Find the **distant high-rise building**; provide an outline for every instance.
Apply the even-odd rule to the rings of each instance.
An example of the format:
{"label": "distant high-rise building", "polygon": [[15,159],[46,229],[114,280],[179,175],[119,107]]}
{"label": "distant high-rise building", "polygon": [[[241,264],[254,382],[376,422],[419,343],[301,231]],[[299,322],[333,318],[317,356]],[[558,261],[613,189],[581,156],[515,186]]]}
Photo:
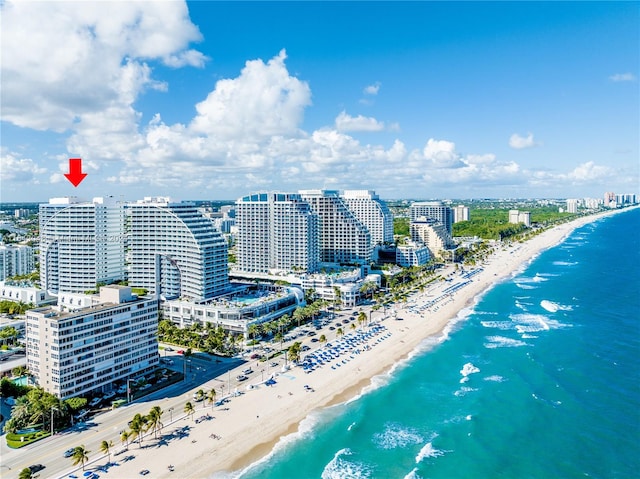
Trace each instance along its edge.
{"label": "distant high-rise building", "polygon": [[313,212],[309,204],[296,193],[256,193],[239,198],[236,203],[236,225],[238,230],[236,238],[237,264],[238,271],[263,273],[276,272],[315,272],[318,268],[320,259],[318,238],[319,219],[317,214]]}
{"label": "distant high-rise building", "polygon": [[574,214],[578,212],[579,200],[575,199],[567,199],[566,202],[567,208],[567,212],[570,213],[574,213]]}
{"label": "distant high-rise building", "polygon": [[25,245],[4,244],[0,244],[0,281],[13,276],[24,275],[34,272],[35,267],[35,257],[33,248]]}
{"label": "distant high-rise building", "polygon": [[52,198],[47,204],[41,204],[39,210],[40,242],[40,274],[42,287],[54,295],[60,292],[83,292],[96,289],[98,283],[109,283],[125,279],[124,254],[125,250],[124,219],[124,205],[111,198],[95,198],[90,202],[82,201],[75,197]]}
{"label": "distant high-rise building", "polygon": [[25,218],[29,216],[30,212],[30,210],[29,209],[21,208],[19,209],[15,209],[14,212],[14,217],[17,218]]}
{"label": "distant high-rise building", "polygon": [[349,208],[347,204],[340,196],[338,191],[326,190],[301,190],[300,193],[303,199],[308,202],[312,209],[319,217],[319,245],[321,262],[330,263],[366,264],[371,260],[372,250],[371,236],[368,229]]}
{"label": "distant high-rise building", "polygon": [[110,390],[114,381],[136,376],[153,369],[159,363],[157,340],[158,314],[158,300],[151,298],[138,298],[131,294],[131,287],[112,285],[100,287],[100,295],[90,306],[69,312],[50,307],[43,307],[27,311],[26,341],[27,366],[37,385],[46,391],[62,399]]}
{"label": "distant high-rise building", "polygon": [[385,202],[381,200],[375,192],[370,190],[346,190],[340,195],[351,211],[367,228],[371,236],[371,242],[373,246],[389,243],[393,243],[393,216]]}
{"label": "distant high-rise building", "polygon": [[470,217],[470,208],[463,205],[459,205],[453,208],[454,222],[455,223],[457,223],[463,221],[469,221]]}
{"label": "distant high-rise building", "polygon": [[515,210],[509,210],[509,223],[515,224],[522,223],[529,228],[531,225],[531,219],[530,212]]}
{"label": "distant high-rise building", "polygon": [[[193,203],[183,202],[172,202],[171,198],[163,197],[156,198],[148,197],[143,200],[127,204],[126,210],[127,224],[127,245],[128,277],[129,285],[146,289],[151,293],[157,293],[161,298],[170,299],[181,297],[186,299],[199,300],[210,298],[229,289],[227,243],[210,219],[204,216]],[[156,291],[156,281],[159,285],[159,291]]]}
{"label": "distant high-rise building", "polygon": [[451,208],[440,201],[430,201],[426,202],[415,202],[410,205],[410,213],[411,221],[415,221],[419,218],[423,217],[437,221],[444,226],[449,234],[451,235],[452,231],[452,226],[454,222],[454,214]]}
{"label": "distant high-rise building", "polygon": [[611,207],[615,208],[616,206],[616,194],[613,192],[605,192],[604,197],[604,206],[607,207]]}

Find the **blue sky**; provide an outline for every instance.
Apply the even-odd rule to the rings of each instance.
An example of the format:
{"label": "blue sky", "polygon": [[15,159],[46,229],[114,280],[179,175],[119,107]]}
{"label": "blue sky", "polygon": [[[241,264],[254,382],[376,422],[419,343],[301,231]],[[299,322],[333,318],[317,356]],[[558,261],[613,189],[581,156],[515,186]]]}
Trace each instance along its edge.
{"label": "blue sky", "polygon": [[[50,197],[114,195],[129,199],[165,194],[180,199],[233,199],[253,191],[322,188],[376,190],[383,198],[601,197],[604,192],[639,193],[640,103],[638,81],[640,66],[640,5],[636,2],[352,2],[94,2],[2,2],[1,201],[43,201]],[[76,189],[64,178],[69,158],[81,157],[88,176]]]}

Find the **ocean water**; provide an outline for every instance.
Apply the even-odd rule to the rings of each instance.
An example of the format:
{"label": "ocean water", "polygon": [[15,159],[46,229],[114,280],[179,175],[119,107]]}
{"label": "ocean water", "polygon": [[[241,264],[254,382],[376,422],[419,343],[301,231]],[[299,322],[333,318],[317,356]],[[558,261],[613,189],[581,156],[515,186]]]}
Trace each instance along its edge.
{"label": "ocean water", "polygon": [[240,473],[241,478],[475,478],[640,478],[640,213],[638,209],[594,222],[574,231],[563,243],[543,253],[512,278],[495,286],[480,298],[471,310],[463,312],[446,336],[425,342],[419,351],[388,374],[374,379],[375,385],[350,402],[318,412],[304,421],[299,432],[282,440],[269,456]]}

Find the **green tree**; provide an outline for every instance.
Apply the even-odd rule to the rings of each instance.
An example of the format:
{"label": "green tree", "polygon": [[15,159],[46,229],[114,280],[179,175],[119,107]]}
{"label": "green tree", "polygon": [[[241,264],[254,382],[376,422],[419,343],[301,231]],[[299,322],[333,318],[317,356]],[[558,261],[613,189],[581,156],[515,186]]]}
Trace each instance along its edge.
{"label": "green tree", "polygon": [[32,479],[34,476],[30,468],[25,468],[21,470],[19,474],[18,479]]}
{"label": "green tree", "polygon": [[327,339],[325,335],[323,333],[318,339],[321,344],[323,344],[327,342]]}
{"label": "green tree", "polygon": [[100,451],[108,455],[108,463],[110,463],[110,457],[111,449],[113,445],[112,441],[109,441],[103,440],[100,445]]}
{"label": "green tree", "polygon": [[130,426],[130,437],[133,439],[138,439],[139,448],[141,447],[141,443],[143,439],[143,435],[145,431],[146,425],[146,418],[140,414],[136,414],[132,420]]}
{"label": "green tree", "polygon": [[367,322],[367,315],[362,311],[360,311],[358,316],[357,319],[358,322],[360,326],[361,326]]}
{"label": "green tree", "polygon": [[339,338],[343,336],[344,334],[343,328],[341,327],[336,330],[336,338]]}
{"label": "green tree", "polygon": [[301,344],[300,342],[296,342],[290,346],[288,352],[288,359],[293,362],[295,363],[299,362],[300,358],[301,348]]}
{"label": "green tree", "polygon": [[120,437],[121,443],[124,444],[126,449],[128,449],[128,443],[130,436],[131,438],[131,433],[128,431],[125,430],[121,432]]}
{"label": "green tree", "polygon": [[74,448],[73,453],[70,457],[72,461],[74,466],[80,464],[82,465],[82,469],[84,472],[84,464],[88,461],[88,457],[89,451],[83,446],[78,446]]}
{"label": "green tree", "polygon": [[163,425],[161,421],[161,416],[162,418],[163,413],[162,409],[158,406],[154,406],[150,411],[147,417],[148,426],[154,433],[154,437],[157,438],[157,432],[162,429]]}
{"label": "green tree", "polygon": [[214,388],[213,388],[208,392],[206,397],[208,402],[211,404],[213,410],[213,406],[216,400],[216,392]]}
{"label": "green tree", "polygon": [[195,413],[195,410],[193,404],[190,402],[186,402],[186,403],[184,407],[184,411],[187,416],[192,416],[192,420]]}

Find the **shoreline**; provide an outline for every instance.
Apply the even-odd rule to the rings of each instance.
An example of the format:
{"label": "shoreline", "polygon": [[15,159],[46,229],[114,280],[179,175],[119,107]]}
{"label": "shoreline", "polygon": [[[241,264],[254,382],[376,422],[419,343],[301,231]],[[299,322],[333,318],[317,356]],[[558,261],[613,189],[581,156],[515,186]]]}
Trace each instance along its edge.
{"label": "shoreline", "polygon": [[[270,386],[260,385],[231,400],[228,408],[201,408],[216,419],[195,423],[192,418],[177,419],[163,429],[164,441],[146,437],[142,449],[135,444],[129,446],[128,453],[135,458],[119,462],[118,467],[110,467],[104,477],[134,477],[143,469],[149,469],[153,477],[195,478],[236,477],[249,468],[266,460],[284,444],[294,441],[308,429],[307,419],[316,427],[310,416],[327,409],[354,400],[381,386],[375,378],[392,375],[395,369],[404,365],[416,355],[424,353],[447,339],[451,331],[469,315],[463,311],[470,310],[495,286],[519,274],[543,252],[563,242],[575,229],[603,218],[634,209],[627,208],[579,218],[552,228],[524,242],[502,247],[476,268],[480,271],[463,284],[457,282],[462,275],[451,266],[442,271],[454,282],[439,281],[432,283],[422,292],[412,292],[405,303],[399,302],[392,305],[401,321],[382,317],[382,311],[372,312],[372,323],[382,326],[379,332],[372,336],[371,349],[341,356],[342,364],[332,369],[328,363],[307,375],[299,366],[274,376],[277,384]],[[334,333],[324,332],[331,343],[339,342]],[[447,286],[462,284],[458,290],[448,293]],[[106,459],[93,461],[91,467],[106,464]],[[213,434],[221,435],[221,440],[211,440]],[[168,464],[174,465],[174,472],[167,471]],[[357,331],[368,332],[368,327],[359,327]],[[359,308],[368,314],[371,306]],[[200,416],[200,407],[196,405],[196,417]],[[175,446],[173,442],[182,442],[181,447]],[[315,390],[310,393],[303,384]]]}

